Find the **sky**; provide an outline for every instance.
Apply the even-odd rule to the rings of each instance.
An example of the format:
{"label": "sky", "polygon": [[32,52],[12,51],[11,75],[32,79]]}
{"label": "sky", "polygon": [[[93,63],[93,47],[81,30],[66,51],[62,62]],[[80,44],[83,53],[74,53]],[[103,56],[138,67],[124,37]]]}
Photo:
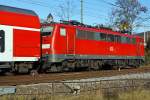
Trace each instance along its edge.
{"label": "sky", "polygon": [[[66,0],[1,0],[0,3],[1,5],[5,5],[10,6],[21,8],[28,9],[35,11],[39,16],[42,19],[46,19],[46,18],[50,12],[53,16],[55,21],[59,21],[60,19],[60,17],[58,17],[58,13],[60,10],[59,5],[64,4],[64,1]],[[99,24],[103,24],[107,25],[107,24],[109,21],[109,15],[111,11],[113,8],[113,6],[105,2],[109,2],[114,4],[116,0],[82,0],[84,1],[83,6],[83,13],[84,23],[92,25]],[[81,21],[80,20],[80,0],[71,0],[73,3],[72,13],[70,19],[75,20]],[[150,0],[139,0],[140,3],[145,6],[149,9],[149,17],[150,15]],[[136,32],[149,31],[150,29],[150,27],[141,27],[134,31]],[[144,24],[150,26],[149,21],[148,21]]]}

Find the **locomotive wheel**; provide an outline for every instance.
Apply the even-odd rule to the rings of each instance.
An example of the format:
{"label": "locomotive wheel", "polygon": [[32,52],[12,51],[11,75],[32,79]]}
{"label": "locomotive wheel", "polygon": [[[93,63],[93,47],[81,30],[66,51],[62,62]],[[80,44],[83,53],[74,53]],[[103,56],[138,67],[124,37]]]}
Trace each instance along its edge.
{"label": "locomotive wheel", "polygon": [[51,66],[50,69],[51,72],[58,72],[57,67],[55,64]]}
{"label": "locomotive wheel", "polygon": [[48,69],[47,67],[47,71],[46,69],[45,72],[54,72],[52,73],[57,72],[62,72],[63,70],[62,66],[59,64],[55,64],[51,65]]}
{"label": "locomotive wheel", "polygon": [[63,70],[63,69],[62,65],[57,65],[57,68],[58,72],[62,72]]}
{"label": "locomotive wheel", "polygon": [[90,61],[90,65],[89,63],[90,66],[88,68],[89,71],[96,71],[100,69],[99,64],[99,62],[97,61]]}

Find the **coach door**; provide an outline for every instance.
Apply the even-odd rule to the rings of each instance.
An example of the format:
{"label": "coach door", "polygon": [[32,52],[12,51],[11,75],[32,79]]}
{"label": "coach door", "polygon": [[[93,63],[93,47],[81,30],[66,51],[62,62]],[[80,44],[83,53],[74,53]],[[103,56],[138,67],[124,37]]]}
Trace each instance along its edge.
{"label": "coach door", "polygon": [[12,61],[13,59],[13,38],[12,40],[13,36],[13,30],[11,26],[8,26],[0,25],[0,62],[3,61],[3,62]]}
{"label": "coach door", "polygon": [[68,27],[67,30],[67,54],[70,55],[75,55],[75,29],[70,27]]}

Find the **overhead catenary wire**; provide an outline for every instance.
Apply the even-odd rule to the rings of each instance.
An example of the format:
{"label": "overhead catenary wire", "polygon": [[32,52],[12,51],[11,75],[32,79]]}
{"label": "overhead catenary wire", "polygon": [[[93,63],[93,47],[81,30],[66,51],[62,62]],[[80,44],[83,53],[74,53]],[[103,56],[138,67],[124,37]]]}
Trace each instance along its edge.
{"label": "overhead catenary wire", "polygon": [[38,3],[26,0],[16,0],[16,1],[24,3],[36,5],[48,8],[50,8],[50,6]]}
{"label": "overhead catenary wire", "polygon": [[[84,11],[89,11],[90,10],[91,13],[92,11],[97,13],[95,14],[102,12],[104,12],[102,9],[94,8],[95,6],[92,7],[91,5],[90,7],[91,3],[94,5],[97,5],[98,7],[99,4],[92,2],[89,2],[84,0],[84,9],[85,7]],[[45,2],[37,1],[37,3],[43,3]],[[35,0],[31,0],[29,1],[33,1]],[[59,0],[61,1],[63,0]],[[88,10],[86,10],[87,8]],[[64,0],[64,1],[65,1],[66,0]],[[101,13],[101,15],[102,15],[102,14]]]}
{"label": "overhead catenary wire", "polygon": [[[48,5],[44,4],[44,2],[38,1],[35,2],[34,0],[29,0],[31,1],[25,0],[15,0],[19,2],[26,3],[36,5],[48,8],[52,9],[54,8]],[[97,13],[95,14],[102,12],[102,10],[94,8],[95,7],[90,7],[87,5],[88,6],[83,6],[88,9],[89,12],[89,9],[91,13],[92,11],[95,12]],[[87,11],[86,9],[85,11]],[[88,3],[88,2],[87,1],[87,3]]]}

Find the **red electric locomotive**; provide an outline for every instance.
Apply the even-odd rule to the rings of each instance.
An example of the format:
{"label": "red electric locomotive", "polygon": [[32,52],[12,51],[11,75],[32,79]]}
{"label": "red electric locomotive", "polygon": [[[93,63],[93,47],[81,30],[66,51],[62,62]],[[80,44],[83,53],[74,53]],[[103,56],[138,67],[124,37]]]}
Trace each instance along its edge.
{"label": "red electric locomotive", "polygon": [[144,60],[144,46],[143,39],[137,36],[125,34],[118,32],[105,28],[88,27],[87,25],[84,25],[74,21],[70,22],[54,23],[55,22],[49,23],[45,23],[41,24],[38,17],[34,11],[28,10],[0,5],[0,15],[1,13],[0,20],[0,71],[5,71],[24,72],[28,72],[32,70],[55,72],[74,70],[76,69],[85,68],[95,70],[101,69],[105,64],[110,65],[116,67],[134,66],[139,66]]}
{"label": "red electric locomotive", "polygon": [[85,67],[89,69],[92,69],[97,70],[103,67],[103,65],[107,64],[116,67],[134,66],[135,67],[139,66],[144,60],[144,46],[143,39],[137,36],[125,34],[119,33],[121,32],[116,32],[106,28],[102,28],[88,27],[89,26],[78,24],[80,25],[75,25],[70,22],[67,23],[67,25],[65,21],[65,25],[64,23],[60,23],[42,24],[41,32],[42,38],[42,55],[44,62],[45,60],[44,66],[47,66],[43,68],[47,68],[51,71],[72,70],[77,69],[75,68]]}

